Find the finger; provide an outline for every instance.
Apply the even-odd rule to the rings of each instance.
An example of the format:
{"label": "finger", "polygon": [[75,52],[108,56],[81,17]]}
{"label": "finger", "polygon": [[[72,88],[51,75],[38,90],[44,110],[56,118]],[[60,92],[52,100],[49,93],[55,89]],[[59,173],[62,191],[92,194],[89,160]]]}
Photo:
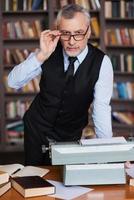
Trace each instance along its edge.
{"label": "finger", "polygon": [[54,30],[49,33],[51,34],[57,36],[61,35],[60,31],[58,30]]}
{"label": "finger", "polygon": [[56,30],[50,31],[52,30],[46,30],[41,32],[41,36],[55,35],[56,36],[61,35],[60,31]]}
{"label": "finger", "polygon": [[57,44],[58,43],[60,36],[57,36],[53,41],[55,48]]}
{"label": "finger", "polygon": [[48,31],[46,32],[41,34],[40,41],[45,42],[46,41],[47,42],[54,41],[57,36],[58,38],[56,39],[59,39],[60,34],[58,33],[60,32],[56,32]]}
{"label": "finger", "polygon": [[45,30],[41,32],[41,35],[45,34],[50,32],[52,30],[47,29],[49,30]]}

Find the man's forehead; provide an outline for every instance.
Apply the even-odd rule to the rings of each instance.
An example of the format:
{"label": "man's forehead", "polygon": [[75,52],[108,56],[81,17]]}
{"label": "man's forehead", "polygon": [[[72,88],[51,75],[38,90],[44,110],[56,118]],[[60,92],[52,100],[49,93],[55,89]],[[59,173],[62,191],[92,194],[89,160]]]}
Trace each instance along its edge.
{"label": "man's forehead", "polygon": [[86,23],[87,19],[88,20],[87,16],[86,16],[82,13],[76,13],[74,16],[69,18],[70,17],[67,18],[63,16],[61,16],[60,23],[60,24],[63,23],[77,22],[78,23]]}
{"label": "man's forehead", "polygon": [[85,21],[81,20],[81,19],[76,21],[76,19],[68,19],[70,20],[66,19],[68,20],[64,19],[66,20],[61,20],[58,27],[59,27],[59,29],[67,30],[71,32],[72,31],[74,31],[85,30],[88,25],[89,27],[89,22],[88,24],[87,20],[83,20]]}
{"label": "man's forehead", "polygon": [[75,29],[71,29],[71,30],[68,28],[64,29],[66,28],[62,29],[63,28],[59,29],[63,32],[67,32],[70,33],[75,32],[73,33],[77,32],[81,32],[85,31],[85,27],[82,28],[82,26],[80,29],[76,29],[75,27]]}

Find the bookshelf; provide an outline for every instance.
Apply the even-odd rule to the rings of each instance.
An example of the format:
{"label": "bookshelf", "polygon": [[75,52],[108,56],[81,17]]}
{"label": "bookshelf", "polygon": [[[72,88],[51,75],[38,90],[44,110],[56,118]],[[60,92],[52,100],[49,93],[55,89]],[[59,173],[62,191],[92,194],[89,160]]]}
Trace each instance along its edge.
{"label": "bookshelf", "polygon": [[[126,70],[126,66],[121,70],[121,63],[117,61],[120,60],[124,63],[126,58],[130,66],[130,60],[134,60],[133,56],[134,44],[134,40],[132,36],[130,36],[134,34],[132,30],[134,29],[134,16],[132,11],[130,12],[131,8],[134,4],[132,1],[118,0],[120,1],[100,0],[102,1],[92,0],[93,1],[83,0],[80,1],[76,0],[62,0],[58,1],[50,0],[49,1],[43,0],[43,4],[41,6],[45,6],[43,11],[43,7],[36,10],[31,10],[32,1],[24,0],[21,2],[29,2],[28,9],[18,9],[15,5],[11,4],[10,9],[3,4],[3,2],[8,2],[8,0],[3,0],[5,1],[0,1],[0,30],[2,34],[4,28],[4,35],[0,34],[0,50],[1,54],[0,63],[0,88],[2,92],[0,94],[0,145],[5,147],[1,149],[5,149],[8,151],[6,128],[6,124],[20,120],[23,114],[32,100],[38,90],[37,91],[29,85],[30,90],[16,91],[8,91],[7,88],[8,88],[5,84],[5,78],[13,66],[16,64],[34,49],[39,45],[38,35],[35,30],[35,19],[38,25],[40,21],[44,21],[41,24],[41,28],[53,28],[53,23],[56,15],[59,8],[66,4],[71,3],[79,3],[84,6],[88,8],[91,15],[91,19],[92,35],[89,41],[103,50],[113,59],[113,63],[117,63],[119,65],[114,64],[115,76],[115,82],[119,82],[128,83],[126,82],[134,83],[134,69],[130,70]],[[113,112],[134,112],[134,98],[127,99],[117,98],[113,98],[111,103]],[[118,122],[113,121],[113,128],[115,136],[123,136],[127,137],[131,136],[134,131],[134,124],[116,123]],[[117,41],[116,35],[120,36],[119,34],[120,28],[125,29],[126,33],[129,33],[129,37],[126,44]],[[14,27],[19,27],[19,29],[23,29],[22,20],[30,30],[30,35],[24,35],[17,31],[18,29],[14,30]],[[17,151],[15,146],[13,146],[8,148],[10,150]],[[6,34],[7,27],[10,27],[10,35]],[[107,39],[111,37],[113,38],[109,41],[115,41],[111,44]],[[13,113],[9,113],[8,109],[13,110],[14,109]],[[16,56],[19,56],[19,60],[17,60]],[[100,8],[97,2],[100,2]],[[18,148],[20,152],[20,143]],[[31,86],[35,85],[33,82]],[[22,111],[19,109],[17,109],[21,107]],[[109,30],[115,30],[112,32]],[[33,26],[31,29],[31,24]],[[116,34],[114,32],[116,29]],[[128,55],[128,58],[125,56]],[[12,0],[9,2],[13,2]]]}
{"label": "bookshelf", "polygon": [[22,90],[17,91],[10,89],[7,85],[6,79],[9,72],[12,68],[14,66],[26,58],[29,53],[34,49],[39,47],[39,37],[41,30],[46,29],[52,26],[51,18],[52,8],[50,1],[43,0],[38,9],[34,8],[34,11],[32,8],[34,2],[30,0],[14,1],[2,0],[4,1],[0,1],[0,31],[4,34],[0,34],[0,49],[1,53],[0,64],[0,87],[1,91],[0,98],[0,153],[9,152],[18,152],[18,153],[23,151],[23,131],[20,129],[24,127],[19,127],[18,134],[19,135],[15,135],[12,131],[7,132],[7,128],[11,124],[13,124],[17,122],[20,123],[23,115],[26,110],[39,89],[37,85],[39,79],[35,79]]}
{"label": "bookshelf", "polygon": [[112,102],[113,122],[113,130],[116,135],[123,135],[127,137],[133,137],[134,135],[134,77],[134,21],[134,2],[129,0],[127,1],[121,0],[117,1],[113,1],[106,0],[104,3],[104,11],[105,11],[104,15],[105,19],[104,18],[105,28],[105,50],[111,58],[113,64],[114,70],[114,82],[115,80],[114,89]]}

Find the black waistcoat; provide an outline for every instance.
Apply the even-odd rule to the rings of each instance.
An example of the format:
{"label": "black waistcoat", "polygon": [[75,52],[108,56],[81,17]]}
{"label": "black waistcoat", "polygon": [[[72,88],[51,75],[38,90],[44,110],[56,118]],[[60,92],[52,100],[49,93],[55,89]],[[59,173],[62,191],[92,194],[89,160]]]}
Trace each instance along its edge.
{"label": "black waistcoat", "polygon": [[65,79],[65,75],[63,63],[63,57],[61,45],[58,45],[54,53],[50,56],[48,60],[43,63],[42,68],[42,72],[40,84],[40,93],[36,97],[30,107],[27,113],[28,119],[32,121],[35,129],[40,133],[44,134],[44,135],[57,141],[69,141],[78,140],[81,136],[82,129],[87,125],[88,121],[88,109],[93,100],[94,87],[97,80],[98,80],[101,64],[104,56],[103,52],[89,44],[88,47],[89,51],[86,57],[79,67],[75,74],[71,83],[66,84]]}

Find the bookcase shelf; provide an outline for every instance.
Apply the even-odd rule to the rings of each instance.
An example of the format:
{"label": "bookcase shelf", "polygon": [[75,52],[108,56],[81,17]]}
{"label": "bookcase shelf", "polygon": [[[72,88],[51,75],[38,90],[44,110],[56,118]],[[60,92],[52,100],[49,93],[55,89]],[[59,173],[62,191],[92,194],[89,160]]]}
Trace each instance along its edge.
{"label": "bookcase shelf", "polygon": [[[6,144],[1,144],[0,147],[0,152],[5,152],[3,153],[7,152],[11,152],[9,153],[16,152],[20,152],[24,151],[24,149],[23,145],[17,144],[19,145],[14,145],[12,144],[13,145],[9,144],[4,145]],[[11,162],[11,161],[12,160],[8,161]]]}
{"label": "bookcase shelf", "polygon": [[25,100],[32,100],[34,98],[35,94],[28,94],[27,92],[27,96],[25,93],[25,95],[21,95],[20,97],[20,95],[6,95],[5,103],[6,102],[10,102],[8,101],[16,100],[14,101],[18,100],[18,97],[19,96],[19,100],[20,99],[23,100],[27,99]]}
{"label": "bookcase shelf", "polygon": [[23,119],[20,117],[14,117],[13,119],[11,118],[6,118],[6,122],[9,123],[19,121]]}
{"label": "bookcase shelf", "polygon": [[[0,139],[1,145],[6,145],[6,123],[15,121],[19,119],[19,118],[10,119],[6,117],[5,112],[6,114],[6,104],[13,101],[17,102],[18,100],[23,102],[27,101],[31,101],[37,93],[35,92],[14,92],[10,93],[5,90],[5,86],[3,82],[3,77],[9,73],[9,72],[15,64],[11,63],[5,63],[3,57],[4,59],[4,50],[9,49],[12,53],[12,49],[17,49],[22,50],[26,49],[30,50],[36,48],[38,48],[39,44],[39,40],[37,36],[33,38],[12,38],[5,37],[1,34],[0,35],[0,50],[1,54],[0,63],[0,88],[1,92],[0,99],[1,104],[0,107],[0,135],[1,141]],[[94,17],[93,25],[96,31],[95,23],[97,20],[97,27],[99,31],[99,35],[97,37],[94,32],[89,41],[90,42],[96,45],[96,44],[105,52],[109,55],[118,55],[122,54],[126,55],[130,54],[134,57],[134,42],[132,42],[133,38],[131,38],[131,45],[117,44],[112,45],[105,42],[107,29],[114,29],[122,27],[129,29],[134,29],[134,17],[111,17],[107,18],[105,15],[106,11],[105,3],[108,1],[102,0],[100,1],[101,9],[97,9],[93,10],[90,4],[91,9],[89,10],[92,19]],[[11,21],[13,23],[20,20],[24,20],[29,22],[29,23],[35,20],[41,20],[42,29],[53,28],[53,24],[58,10],[54,3],[58,2],[58,5],[61,0],[59,1],[48,0],[47,10],[36,10],[32,11],[27,10],[21,11],[23,10],[13,11],[4,11],[0,10],[0,33],[4,32],[3,31],[3,23],[9,22]],[[116,98],[111,100],[112,111],[129,112],[134,112],[134,99],[124,99]],[[127,125],[123,123],[115,123],[113,120],[113,130],[115,136],[119,136],[124,135],[122,136],[128,137],[132,135],[132,130],[134,133],[134,125]],[[114,75],[114,80],[117,82],[125,82],[123,83],[129,82],[134,83],[134,67],[131,72],[115,70]],[[74,0],[66,0],[66,2],[72,3],[77,1]],[[2,5],[2,1],[0,1],[0,8],[1,10]],[[85,1],[90,3],[91,5],[91,1]],[[78,1],[82,3],[84,1]],[[12,148],[12,145],[10,148],[6,148],[8,149]]]}
{"label": "bookcase shelf", "polygon": [[119,18],[107,18],[105,19],[107,23],[114,23],[118,22],[121,23],[119,22],[126,23],[133,23],[134,21],[134,19],[132,18],[123,18],[117,17]]}
{"label": "bookcase shelf", "polygon": [[5,95],[8,96],[12,97],[17,96],[19,96],[20,98],[23,97],[30,96],[34,96],[38,93],[36,92],[6,92]]}
{"label": "bookcase shelf", "polygon": [[[47,2],[47,10],[24,10],[8,11],[2,10],[3,5],[8,1],[2,0],[4,1],[0,1],[0,32],[2,33],[0,36],[0,50],[1,54],[0,63],[0,89],[2,92],[0,96],[0,147],[2,146],[3,151],[22,151],[23,149],[22,138],[18,144],[13,142],[9,146],[9,139],[7,134],[6,125],[11,124],[17,121],[20,121],[22,117],[16,115],[14,118],[7,116],[7,106],[11,108],[11,113],[13,109],[18,109],[17,106],[21,105],[20,109],[24,110],[24,106],[27,106],[28,102],[31,102],[37,93],[38,92],[20,92],[19,90],[16,92],[8,92],[6,87],[5,78],[3,82],[3,77],[7,76],[9,72],[14,66],[20,62],[15,59],[17,54],[14,50],[18,49],[18,55],[20,54],[22,60],[22,54],[24,57],[24,52],[20,52],[26,49],[30,52],[39,47],[39,36],[23,37],[22,38],[16,37],[18,29],[28,29],[31,25],[33,33],[38,28],[37,24],[32,24],[37,20],[40,25],[42,30],[50,28],[52,23],[51,20],[51,10],[50,1]],[[15,31],[14,38],[9,38],[5,30],[9,32],[10,34],[12,29],[17,29]],[[22,26],[21,21],[27,22],[28,28]],[[6,28],[8,22],[11,28],[11,24],[13,28],[11,29]],[[20,26],[16,28],[15,23],[17,22]],[[7,57],[5,59],[5,51],[8,50],[6,54]],[[12,63],[6,63],[8,58],[9,61]],[[23,0],[26,2],[29,0]],[[37,31],[38,34],[38,29]],[[34,85],[35,87],[35,82]]]}
{"label": "bookcase shelf", "polygon": [[129,49],[133,50],[134,48],[134,46],[131,45],[127,46],[129,45],[122,46],[124,45],[106,45],[106,48],[113,49],[127,49],[125,50]]}
{"label": "bookcase shelf", "polygon": [[20,14],[21,16],[24,15],[28,15],[26,16],[31,15],[35,14],[34,15],[44,14],[42,15],[47,14],[48,14],[48,11],[42,10],[36,10],[32,11],[34,10],[30,11],[24,11],[18,10],[20,11],[3,11],[3,16],[13,15],[14,17],[16,14],[17,18]]}
{"label": "bookcase shelf", "polygon": [[116,75],[114,75],[114,79],[117,83],[117,81],[120,82],[127,82],[128,81],[133,82],[134,80],[134,72],[130,73],[132,72],[117,72],[117,70],[114,74]]}
{"label": "bookcase shelf", "polygon": [[125,124],[113,123],[113,127],[116,128],[116,127],[119,128],[128,128],[129,127],[130,129],[134,129],[134,125],[128,125],[130,126],[127,125]]}
{"label": "bookcase shelf", "polygon": [[[114,73],[114,79],[115,83],[114,88],[114,92],[115,98],[114,96],[111,102],[113,115],[113,119],[116,118],[117,123],[113,122],[113,131],[115,135],[122,135],[126,137],[131,137],[134,130],[134,95],[133,90],[134,90],[133,86],[134,82],[134,61],[133,63],[134,57],[134,38],[132,33],[134,30],[134,20],[133,11],[134,2],[127,0],[128,1],[123,0],[115,1],[107,0],[103,1],[104,5],[104,15],[105,37],[105,50],[110,57],[113,62],[113,66],[115,70]],[[119,98],[116,97],[116,91]],[[114,116],[114,111],[116,113]],[[133,115],[130,117],[131,113]]]}
{"label": "bookcase shelf", "polygon": [[116,102],[114,103],[120,103],[118,104],[123,103],[130,103],[128,104],[133,103],[134,103],[134,100],[132,99],[127,100],[129,99],[125,100],[127,99],[115,99],[115,97],[112,101]]}
{"label": "bookcase shelf", "polygon": [[112,109],[115,111],[126,111],[126,110],[130,112],[134,112],[134,100],[130,100],[126,99],[128,100],[120,99],[112,99],[111,103],[112,105]]}
{"label": "bookcase shelf", "polygon": [[101,39],[98,37],[92,36],[91,35],[90,40],[95,40],[99,41]]}
{"label": "bookcase shelf", "polygon": [[4,39],[3,42],[5,42],[10,43],[8,42],[12,43],[16,42],[14,43],[19,42],[19,43],[22,42],[27,42],[25,43],[33,42],[37,42],[40,40],[37,38],[27,38],[21,39],[15,38],[17,39]]}
{"label": "bookcase shelf", "polygon": [[116,75],[120,76],[118,75],[124,76],[128,76],[128,78],[132,77],[133,79],[134,73],[134,72],[123,72],[123,73],[119,71],[115,71],[115,75]]}

